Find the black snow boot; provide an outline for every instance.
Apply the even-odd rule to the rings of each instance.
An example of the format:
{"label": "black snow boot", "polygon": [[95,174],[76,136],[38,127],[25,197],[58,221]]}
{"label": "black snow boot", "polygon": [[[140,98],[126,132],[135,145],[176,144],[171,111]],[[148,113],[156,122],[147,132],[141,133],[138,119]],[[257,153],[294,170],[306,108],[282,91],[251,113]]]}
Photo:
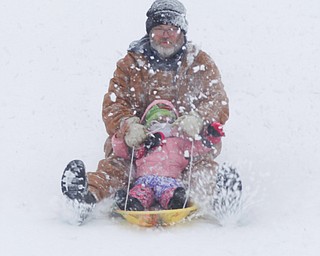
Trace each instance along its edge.
{"label": "black snow boot", "polygon": [[68,164],[63,173],[61,180],[61,189],[63,194],[73,202],[73,206],[79,214],[79,224],[81,224],[90,214],[96,203],[96,199],[90,191],[88,191],[88,187],[86,173],[84,163],[80,160],[73,160]]}
{"label": "black snow boot", "polygon": [[84,163],[80,160],[73,160],[68,164],[63,173],[61,181],[61,185],[62,193],[72,200],[77,200],[78,202],[82,202],[90,204],[96,203],[96,200],[92,194],[88,190],[87,180],[86,175]]}
{"label": "black snow boot", "polygon": [[183,187],[179,187],[175,189],[173,196],[170,200],[168,204],[168,209],[179,209],[183,208],[186,200],[186,191]]}
{"label": "black snow boot", "polygon": [[242,184],[239,173],[237,172],[236,168],[231,167],[224,163],[218,170],[216,176],[216,186],[214,192],[212,205],[215,216],[219,219],[223,219],[237,214],[241,209]]}
{"label": "black snow boot", "polygon": [[127,192],[123,189],[121,189],[117,191],[115,195],[115,201],[117,205],[121,210],[134,211],[144,211],[145,209],[141,203],[138,199],[130,196],[128,196],[127,205],[125,208]]}

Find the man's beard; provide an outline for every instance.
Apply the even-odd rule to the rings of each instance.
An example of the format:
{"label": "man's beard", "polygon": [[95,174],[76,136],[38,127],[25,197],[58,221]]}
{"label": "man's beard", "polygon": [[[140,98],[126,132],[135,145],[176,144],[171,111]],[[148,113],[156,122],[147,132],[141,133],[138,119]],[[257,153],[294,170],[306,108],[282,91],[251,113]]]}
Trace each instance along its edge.
{"label": "man's beard", "polygon": [[151,47],[155,50],[156,50],[160,58],[165,59],[169,58],[174,55],[181,49],[184,44],[184,39],[175,44],[171,45],[171,47],[167,48],[168,47],[163,47],[155,42],[154,40],[150,40]]}

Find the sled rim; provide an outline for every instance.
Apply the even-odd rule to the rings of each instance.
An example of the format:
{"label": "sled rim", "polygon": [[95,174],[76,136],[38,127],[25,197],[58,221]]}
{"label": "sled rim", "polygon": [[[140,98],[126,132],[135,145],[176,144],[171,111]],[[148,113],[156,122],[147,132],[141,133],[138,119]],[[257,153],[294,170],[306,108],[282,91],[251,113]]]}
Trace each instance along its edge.
{"label": "sled rim", "polygon": [[171,213],[185,211],[187,210],[191,212],[197,210],[197,208],[195,205],[191,205],[191,206],[183,208],[175,209],[162,210],[158,210],[140,211],[130,211],[120,210],[116,210],[117,213],[124,214],[141,215],[145,215],[149,214],[150,215],[154,215],[162,213]]}
{"label": "sled rim", "polygon": [[165,210],[134,211],[116,210],[114,211],[119,214],[127,221],[132,224],[145,227],[162,226],[166,226],[173,225],[180,222],[198,209],[194,204],[190,206],[185,208]]}

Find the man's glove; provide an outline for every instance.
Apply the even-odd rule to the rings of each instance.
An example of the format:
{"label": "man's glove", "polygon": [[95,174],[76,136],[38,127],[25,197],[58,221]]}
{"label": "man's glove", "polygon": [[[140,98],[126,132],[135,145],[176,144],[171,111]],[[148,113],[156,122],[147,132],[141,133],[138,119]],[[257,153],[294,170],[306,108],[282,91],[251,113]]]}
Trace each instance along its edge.
{"label": "man's glove", "polygon": [[137,147],[144,142],[147,137],[147,134],[145,128],[141,123],[140,125],[140,119],[137,117],[131,117],[127,119],[121,124],[120,130],[124,131],[124,139],[127,146],[132,147]]}
{"label": "man's glove", "polygon": [[185,133],[189,136],[193,138],[197,135],[199,134],[203,127],[203,121],[199,114],[193,111],[192,110],[189,114],[179,117],[174,123],[175,126],[178,126],[178,130],[180,130]]}

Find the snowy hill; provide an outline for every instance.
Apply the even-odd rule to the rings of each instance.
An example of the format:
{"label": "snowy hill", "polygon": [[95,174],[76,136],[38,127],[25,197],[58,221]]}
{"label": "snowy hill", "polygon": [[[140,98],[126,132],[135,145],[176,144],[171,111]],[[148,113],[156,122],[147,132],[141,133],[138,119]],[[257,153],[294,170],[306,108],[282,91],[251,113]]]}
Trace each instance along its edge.
{"label": "snowy hill", "polygon": [[238,225],[222,227],[211,221],[199,220],[169,228],[147,229],[132,227],[105,217],[103,211],[90,222],[80,227],[67,224],[61,217],[60,175],[68,161],[77,158],[85,162],[89,170],[94,170],[98,162],[103,156],[103,145],[106,135],[101,118],[101,103],[117,60],[124,55],[130,42],[144,36],[145,14],[152,0],[130,1],[30,0],[22,2],[17,0],[0,0],[0,93],[1,183],[3,188],[0,198],[1,255],[9,256],[24,255],[128,255],[227,255],[262,256],[293,255],[318,256],[320,231],[320,171],[319,133],[320,83],[320,2],[316,0],[208,1],[183,0],[187,9],[189,25],[188,39],[198,44],[213,57],[219,68],[230,100],[231,117],[226,127],[223,152],[217,161],[234,162],[240,169],[250,210],[242,218]]}

